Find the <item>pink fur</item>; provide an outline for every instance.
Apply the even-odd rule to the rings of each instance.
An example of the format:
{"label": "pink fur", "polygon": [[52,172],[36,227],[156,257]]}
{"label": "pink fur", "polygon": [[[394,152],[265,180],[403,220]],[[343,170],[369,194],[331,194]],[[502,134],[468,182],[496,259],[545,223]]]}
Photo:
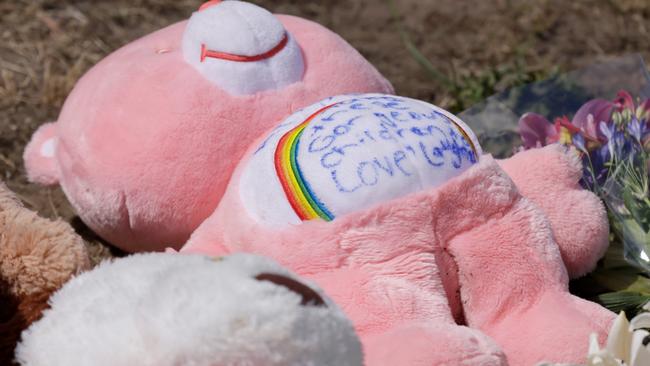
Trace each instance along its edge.
{"label": "pink fur", "polygon": [[[530,366],[540,361],[577,362],[584,360],[589,333],[596,332],[603,341],[614,315],[605,309],[572,296],[568,291],[568,276],[548,220],[540,208],[521,195],[513,182],[490,156],[483,156],[478,164],[440,187],[380,204],[370,209],[338,217],[332,222],[310,221],[280,231],[252,221],[241,203],[238,189],[241,169],[237,170],[218,208],[195,232],[182,252],[196,252],[217,255],[243,251],[269,256],[302,275],[317,282],[344,310],[352,320],[364,344],[368,365],[506,365],[505,354],[510,365]],[[576,205],[570,215],[579,210],[575,224],[586,224],[596,219],[585,212],[591,205]],[[453,317],[463,312],[467,326],[458,326]],[[544,148],[545,154],[557,154],[551,148]],[[567,174],[560,165],[557,172]],[[566,195],[581,194],[569,190]],[[458,291],[460,301],[453,300]]]}
{"label": "pink fur", "polygon": [[175,24],[127,45],[104,59],[80,80],[65,103],[56,126],[59,141],[54,159],[38,159],[34,153],[39,150],[43,134],[51,134],[50,126],[38,131],[25,154],[28,172],[32,181],[49,184],[59,181],[69,199],[83,220],[103,238],[128,251],[161,250],[167,246],[179,247],[191,233],[217,206],[233,169],[250,143],[263,132],[294,111],[328,96],[356,92],[392,92],[392,87],[358,52],[338,36],[320,25],[296,17],[279,15],[280,20],[301,46],[306,64],[303,80],[280,90],[271,90],[244,96],[233,96],[215,86],[183,60],[180,44],[186,22]]}
{"label": "pink fur", "polygon": [[575,151],[565,152],[566,148],[558,144],[544,149],[534,149],[522,152],[509,159],[500,162],[501,166],[513,180],[522,194],[541,207],[551,223],[554,235],[570,277],[575,278],[582,276],[594,269],[599,259],[604,255],[609,243],[608,237],[609,229],[606,211],[600,200],[592,193],[582,189],[578,183],[582,173],[582,165]]}

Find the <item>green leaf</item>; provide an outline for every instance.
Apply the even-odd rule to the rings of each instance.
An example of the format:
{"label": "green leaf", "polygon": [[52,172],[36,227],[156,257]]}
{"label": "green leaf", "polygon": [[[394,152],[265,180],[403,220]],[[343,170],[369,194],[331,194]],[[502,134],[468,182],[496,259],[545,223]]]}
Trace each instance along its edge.
{"label": "green leaf", "polygon": [[620,292],[605,293],[597,296],[597,300],[604,306],[616,313],[624,310],[630,319],[638,312],[639,312],[643,305],[650,301],[650,295],[629,291],[618,291]]}

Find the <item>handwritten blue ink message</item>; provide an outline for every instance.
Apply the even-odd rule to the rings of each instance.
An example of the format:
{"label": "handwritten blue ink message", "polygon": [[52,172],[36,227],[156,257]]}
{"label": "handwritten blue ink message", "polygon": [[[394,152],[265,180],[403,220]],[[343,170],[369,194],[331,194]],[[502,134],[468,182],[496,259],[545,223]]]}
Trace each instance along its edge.
{"label": "handwritten blue ink message", "polygon": [[[317,117],[306,128],[300,140],[298,162],[308,181],[329,179],[339,193],[351,193],[367,187],[380,186],[387,180],[404,178],[419,180],[436,175],[444,181],[477,161],[476,151],[460,127],[446,116],[431,106],[409,99],[391,96],[359,96],[337,103]],[[437,185],[425,182],[420,182],[420,186]],[[315,164],[320,171],[314,168]]]}
{"label": "handwritten blue ink message", "polygon": [[[281,182],[277,166],[278,151],[291,152],[280,161],[286,178],[289,174],[306,197],[326,209],[335,217],[414,192],[439,185],[460,174],[478,161],[480,148],[472,138],[473,134],[464,124],[433,105],[407,98],[377,94],[360,94],[333,97],[310,106],[291,115],[268,134],[256,148],[242,175],[241,197],[253,215],[274,225],[301,222],[287,199],[287,193]],[[301,129],[304,121],[310,121]]]}

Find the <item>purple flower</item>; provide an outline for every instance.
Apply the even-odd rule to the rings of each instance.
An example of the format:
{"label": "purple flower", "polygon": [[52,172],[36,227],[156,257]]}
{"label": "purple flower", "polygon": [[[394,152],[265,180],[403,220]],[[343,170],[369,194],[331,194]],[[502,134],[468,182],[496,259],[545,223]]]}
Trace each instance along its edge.
{"label": "purple flower", "polygon": [[603,121],[602,120],[599,124],[599,129],[600,131],[606,139],[606,141],[608,141],[612,139],[615,129],[615,128],[612,124],[610,127],[610,125]]}
{"label": "purple flower", "polygon": [[645,151],[650,151],[650,99],[645,100],[637,106],[632,96],[627,91],[620,91],[615,100],[594,99],[584,104],[576,113],[571,121],[566,117],[556,118],[553,124],[539,114],[529,113],[523,115],[519,121],[520,134],[524,144],[525,149],[540,147],[553,143],[572,145],[581,152],[583,163],[583,176],[580,183],[585,187],[594,190],[603,185],[610,174],[610,169],[620,162]]}
{"label": "purple flower", "polygon": [[611,159],[611,155],[607,146],[600,147],[602,148],[596,150],[594,154],[594,161],[597,163],[601,163],[598,165],[602,166]]}
{"label": "purple flower", "polygon": [[602,99],[594,99],[584,104],[576,113],[573,119],[570,121],[565,117],[556,120],[556,123],[552,124],[544,117],[535,113],[527,113],[522,116],[519,121],[519,130],[523,143],[524,148],[527,149],[539,147],[562,140],[562,133],[573,135],[580,134],[582,138],[582,146],[589,150],[592,145],[598,145],[607,141],[606,137],[598,130],[598,124],[603,121],[609,121],[615,106],[615,103]]}
{"label": "purple flower", "polygon": [[585,140],[581,134],[577,133],[572,136],[572,144],[579,150],[587,154],[587,150],[585,144]]}
{"label": "purple flower", "polygon": [[610,120],[615,104],[612,102],[602,99],[595,99],[586,103],[577,111],[572,120],[572,123],[577,127],[581,129],[586,136],[594,140],[598,139],[602,142],[605,142],[597,127],[601,122]]}
{"label": "purple flower", "polygon": [[636,141],[640,143],[641,141],[642,133],[642,129],[641,124],[637,118],[633,118],[631,122],[628,124],[627,129],[628,133],[635,138]]}
{"label": "purple flower", "polygon": [[583,156],[583,164],[584,168],[583,177],[581,181],[582,186],[593,191],[595,186],[602,186],[605,182],[607,178],[609,169],[606,165],[611,160],[611,155],[608,146],[605,145],[593,151],[588,155]]}
{"label": "purple flower", "polygon": [[547,119],[540,115],[535,113],[526,113],[519,119],[519,132],[523,141],[524,148],[527,149],[545,146],[553,139],[557,136],[557,132],[554,127]]}
{"label": "purple flower", "polygon": [[607,145],[606,145],[610,155],[614,155],[614,139],[613,139],[616,128],[613,124],[608,124],[604,122],[600,122],[600,124],[598,124],[598,128],[605,138]]}
{"label": "purple flower", "polygon": [[635,105],[633,97],[625,90],[622,90],[618,92],[617,96],[614,101],[617,110],[620,112],[626,109],[630,109],[633,113],[635,110]]}
{"label": "purple flower", "polygon": [[626,139],[624,132],[620,131],[615,131],[612,139],[608,142],[608,146],[612,142],[617,156],[620,157],[625,156],[630,151],[630,147],[629,140]]}

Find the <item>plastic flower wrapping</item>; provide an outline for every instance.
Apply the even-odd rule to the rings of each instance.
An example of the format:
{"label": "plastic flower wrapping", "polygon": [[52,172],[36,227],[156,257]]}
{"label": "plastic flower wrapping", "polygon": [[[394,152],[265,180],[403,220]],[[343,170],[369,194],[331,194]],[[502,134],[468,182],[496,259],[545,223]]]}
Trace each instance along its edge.
{"label": "plastic flower wrapping", "polygon": [[489,98],[485,101],[461,113],[460,117],[476,131],[485,150],[498,157],[506,157],[519,150],[536,148],[550,144],[561,144],[579,154],[583,163],[582,186],[597,194],[607,206],[611,229],[609,250],[594,272],[588,276],[572,283],[572,292],[596,301],[615,311],[627,310],[632,316],[650,300],[650,202],[649,194],[650,166],[650,77],[642,58],[638,54],[615,59],[543,81],[508,90]]}

